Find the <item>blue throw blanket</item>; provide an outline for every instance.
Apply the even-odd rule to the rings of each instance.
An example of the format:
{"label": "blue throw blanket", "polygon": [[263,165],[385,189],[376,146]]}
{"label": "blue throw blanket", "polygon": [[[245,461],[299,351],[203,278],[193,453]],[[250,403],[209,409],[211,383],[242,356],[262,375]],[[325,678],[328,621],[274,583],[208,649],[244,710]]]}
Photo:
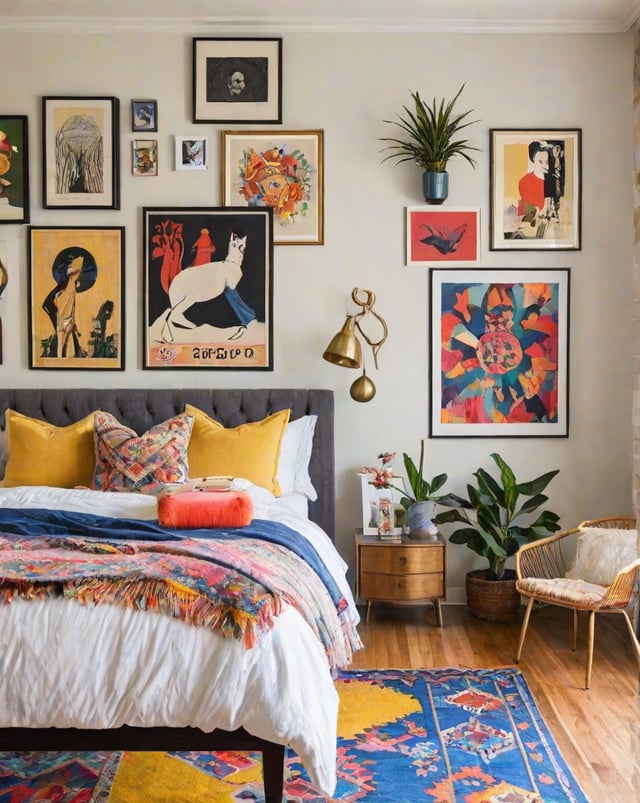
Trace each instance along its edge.
{"label": "blue throw blanket", "polygon": [[345,602],[337,584],[313,545],[305,538],[291,528],[278,522],[255,519],[247,527],[228,529],[183,529],[162,527],[157,520],[143,520],[109,517],[62,510],[10,508],[0,508],[0,534],[13,534],[22,536],[73,537],[92,538],[104,542],[128,540],[147,541],[163,541],[206,538],[217,539],[255,538],[286,547],[305,561],[320,577],[338,610],[344,607]]}

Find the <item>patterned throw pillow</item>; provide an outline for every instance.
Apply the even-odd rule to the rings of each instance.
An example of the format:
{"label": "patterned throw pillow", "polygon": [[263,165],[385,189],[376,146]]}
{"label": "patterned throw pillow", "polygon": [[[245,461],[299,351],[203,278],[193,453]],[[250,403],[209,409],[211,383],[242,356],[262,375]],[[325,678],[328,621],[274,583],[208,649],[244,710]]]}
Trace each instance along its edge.
{"label": "patterned throw pillow", "polygon": [[112,414],[100,412],[95,415],[94,436],[96,461],[92,488],[104,491],[133,491],[156,494],[168,484],[183,483],[188,477],[187,449],[193,424],[193,416],[182,413],[151,428],[141,436],[119,422]]}

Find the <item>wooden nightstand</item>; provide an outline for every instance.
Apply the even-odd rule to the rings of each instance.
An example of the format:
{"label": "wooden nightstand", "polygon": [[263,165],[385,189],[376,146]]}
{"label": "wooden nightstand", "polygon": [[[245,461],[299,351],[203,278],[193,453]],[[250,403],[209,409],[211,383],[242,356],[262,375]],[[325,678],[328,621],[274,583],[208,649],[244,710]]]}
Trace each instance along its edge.
{"label": "wooden nightstand", "polygon": [[367,600],[366,620],[368,624],[373,601],[397,605],[422,605],[433,602],[437,626],[442,627],[441,601],[446,599],[446,544],[441,534],[434,540],[417,541],[403,537],[400,543],[380,541],[376,536],[365,536],[357,531],[355,535],[356,557],[356,596]]}

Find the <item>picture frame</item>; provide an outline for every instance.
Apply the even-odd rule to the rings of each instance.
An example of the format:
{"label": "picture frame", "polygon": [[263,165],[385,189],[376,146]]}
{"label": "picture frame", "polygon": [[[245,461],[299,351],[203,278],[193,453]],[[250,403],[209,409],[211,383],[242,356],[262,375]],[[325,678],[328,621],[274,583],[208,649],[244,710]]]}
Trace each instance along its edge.
{"label": "picture frame", "polygon": [[157,100],[145,99],[143,100],[131,100],[131,130],[134,132],[158,132],[158,105]]}
{"label": "picture frame", "polygon": [[411,266],[422,266],[435,263],[441,263],[453,266],[470,266],[480,263],[480,208],[455,207],[437,208],[432,206],[411,206],[406,208],[406,265]]}
{"label": "picture frame", "polygon": [[581,211],[582,189],[581,161],[582,133],[580,128],[572,129],[490,129],[490,250],[532,251],[537,250],[581,250]]}
{"label": "picture frame", "polygon": [[29,369],[125,370],[125,326],[124,307],[125,285],[125,229],[121,226],[92,227],[88,226],[29,226],[28,234]]}
{"label": "picture frame", "polygon": [[0,224],[21,224],[28,223],[30,219],[28,118],[28,116],[4,114],[0,116]]}
{"label": "picture frame", "polygon": [[241,207],[147,207],[143,209],[144,261],[143,273],[144,291],[144,369],[186,369],[273,370],[273,214],[271,209],[249,209]]}
{"label": "picture frame", "polygon": [[431,366],[430,437],[567,437],[569,425],[569,340],[570,268],[536,269],[503,268],[480,269],[430,268],[430,360]]}
{"label": "picture frame", "polygon": [[142,177],[158,175],[158,141],[154,139],[134,139],[132,143],[132,175]]}
{"label": "picture frame", "polygon": [[119,158],[119,99],[114,97],[75,97],[51,96],[42,98],[43,124],[43,207],[48,208],[89,209],[120,209]]}
{"label": "picture frame", "polygon": [[208,168],[209,149],[208,148],[208,138],[196,135],[177,135],[174,137],[175,149],[175,170],[179,171],[184,170],[194,171],[205,170]]}
{"label": "picture frame", "polygon": [[324,130],[304,130],[230,131],[222,130],[221,135],[221,195],[224,206],[243,205],[250,207],[271,207],[274,211],[274,244],[279,245],[320,245],[324,243]]}
{"label": "picture frame", "polygon": [[239,38],[197,37],[193,40],[192,54],[193,60],[193,123],[232,123],[239,122],[269,124],[280,124],[282,120],[282,38]]}
{"label": "picture frame", "polygon": [[[366,473],[360,473],[362,509],[362,531],[364,535],[389,536],[402,536],[405,519],[405,511],[400,503],[401,493],[397,488],[379,488],[371,483],[371,475]],[[388,508],[388,514],[391,525],[383,528],[382,522],[385,517],[380,513],[386,501]],[[397,487],[402,487],[402,478],[393,476],[392,481]]]}

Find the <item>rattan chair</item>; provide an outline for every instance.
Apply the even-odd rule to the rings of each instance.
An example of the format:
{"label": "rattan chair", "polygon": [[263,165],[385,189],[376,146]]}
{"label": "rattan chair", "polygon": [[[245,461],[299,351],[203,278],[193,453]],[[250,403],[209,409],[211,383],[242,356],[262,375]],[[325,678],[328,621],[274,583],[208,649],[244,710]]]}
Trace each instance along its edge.
{"label": "rattan chair", "polygon": [[561,606],[573,609],[573,650],[576,650],[578,611],[589,612],[587,665],[585,679],[585,688],[589,689],[592,669],[596,613],[618,613],[624,616],[639,663],[640,659],[640,645],[630,613],[636,611],[638,603],[637,582],[640,569],[640,555],[632,562],[620,570],[611,584],[607,586],[594,584],[585,580],[565,578],[568,568],[562,553],[564,539],[586,528],[636,529],[636,518],[627,516],[617,516],[585,521],[575,529],[558,532],[550,537],[524,545],[516,555],[516,588],[528,601],[519,639],[515,661],[519,662],[533,604],[538,602]]}

